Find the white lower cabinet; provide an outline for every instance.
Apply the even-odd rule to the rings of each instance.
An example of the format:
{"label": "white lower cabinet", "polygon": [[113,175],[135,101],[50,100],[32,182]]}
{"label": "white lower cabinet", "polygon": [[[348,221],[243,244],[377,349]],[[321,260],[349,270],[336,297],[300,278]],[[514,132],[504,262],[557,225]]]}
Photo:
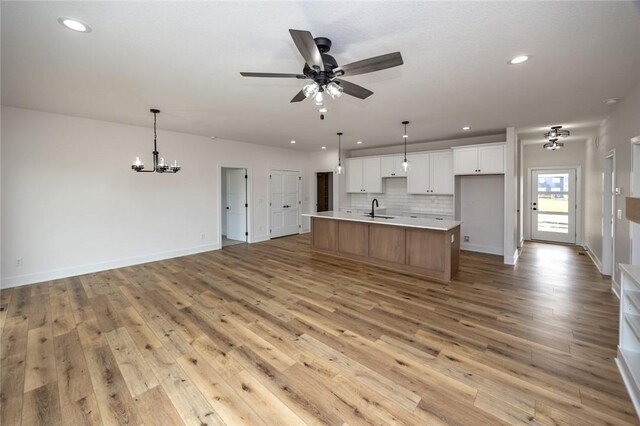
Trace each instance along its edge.
{"label": "white lower cabinet", "polygon": [[452,163],[453,159],[453,155],[451,151],[438,152],[414,154],[409,154],[407,158],[409,162],[409,169],[407,173],[407,193],[414,194],[433,194],[448,195],[453,194],[454,190],[453,168]]}

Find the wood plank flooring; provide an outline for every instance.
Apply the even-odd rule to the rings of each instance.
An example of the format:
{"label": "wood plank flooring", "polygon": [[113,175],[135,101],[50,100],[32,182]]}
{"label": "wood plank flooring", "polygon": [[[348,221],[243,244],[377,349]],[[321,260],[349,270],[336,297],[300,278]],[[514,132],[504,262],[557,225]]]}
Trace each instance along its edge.
{"label": "wood plank flooring", "polygon": [[543,425],[638,425],[638,421],[614,363],[618,322],[618,301],[590,261],[574,247],[527,243],[517,267],[504,266],[500,257],[463,252],[458,280],[446,284],[310,252],[307,235],[231,247],[218,251],[5,290],[0,293],[0,424],[5,425],[61,424],[230,425],[357,425],[361,424],[456,425],[538,424]]}

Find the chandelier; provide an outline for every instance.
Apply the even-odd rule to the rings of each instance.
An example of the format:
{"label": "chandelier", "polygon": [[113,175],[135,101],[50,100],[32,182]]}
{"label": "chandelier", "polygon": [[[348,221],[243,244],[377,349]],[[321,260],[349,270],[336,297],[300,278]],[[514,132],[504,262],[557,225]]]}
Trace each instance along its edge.
{"label": "chandelier", "polygon": [[147,170],[144,169],[144,165],[140,159],[141,158],[137,156],[131,168],[137,172],[146,172],[169,173],[177,173],[181,169],[176,160],[170,165],[165,162],[163,157],[159,157],[159,153],[157,147],[157,130],[156,126],[157,122],[157,115],[161,111],[157,109],[150,109],[150,112],[154,114],[154,150],[152,151],[153,159],[153,169]]}

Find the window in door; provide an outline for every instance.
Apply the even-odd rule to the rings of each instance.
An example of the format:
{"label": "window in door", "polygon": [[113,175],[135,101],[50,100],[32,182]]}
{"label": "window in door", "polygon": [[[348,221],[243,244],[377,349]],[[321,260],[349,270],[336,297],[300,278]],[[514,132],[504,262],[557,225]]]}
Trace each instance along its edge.
{"label": "window in door", "polygon": [[531,206],[531,231],[532,239],[575,244],[575,234],[576,198],[575,199],[576,176],[575,168],[565,170],[533,170],[531,181],[532,185],[531,190],[532,197]]}

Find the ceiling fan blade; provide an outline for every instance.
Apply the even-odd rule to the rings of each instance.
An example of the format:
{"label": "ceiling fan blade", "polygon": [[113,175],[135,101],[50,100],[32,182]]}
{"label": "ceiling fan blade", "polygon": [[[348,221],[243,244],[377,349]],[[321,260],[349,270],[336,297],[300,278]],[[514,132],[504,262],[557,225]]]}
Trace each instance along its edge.
{"label": "ceiling fan blade", "polygon": [[302,100],[306,99],[306,98],[302,90],[299,91],[292,99],[290,102],[291,103],[304,101]]}
{"label": "ceiling fan blade", "polygon": [[321,71],[324,71],[324,66],[322,57],[311,33],[307,31],[290,29],[289,31],[296,46],[306,62],[312,69],[317,68]]}
{"label": "ceiling fan blade", "polygon": [[401,65],[404,63],[400,52],[391,53],[370,58],[344,65],[338,68],[343,71],[343,76],[350,76],[368,73],[386,69]]}
{"label": "ceiling fan blade", "polygon": [[241,75],[245,77],[258,77],[281,78],[290,78],[305,79],[308,78],[304,75],[299,74],[277,73],[269,73],[249,72],[240,72]]}
{"label": "ceiling fan blade", "polygon": [[363,87],[347,81],[339,79],[333,80],[338,83],[343,89],[343,93],[356,97],[360,99],[365,99],[375,93]]}

